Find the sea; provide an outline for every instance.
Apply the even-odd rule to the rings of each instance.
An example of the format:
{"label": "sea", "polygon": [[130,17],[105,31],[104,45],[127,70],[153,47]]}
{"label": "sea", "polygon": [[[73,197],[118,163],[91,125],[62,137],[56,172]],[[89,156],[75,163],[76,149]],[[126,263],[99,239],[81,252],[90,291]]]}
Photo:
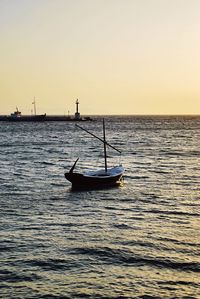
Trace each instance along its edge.
{"label": "sea", "polygon": [[[0,298],[42,298],[136,298],[140,299],[177,298],[193,299],[200,298],[200,116],[136,116],[105,116],[106,134],[107,142],[120,150],[122,155],[108,147],[108,166],[122,164],[125,169],[123,186],[100,190],[72,191],[70,182],[64,178],[64,173],[68,171],[79,156],[75,171],[85,171],[103,167],[103,144],[77,127],[75,122],[52,122],[24,123],[0,122]],[[95,116],[93,121],[78,123],[97,136],[102,137],[102,116]]]}

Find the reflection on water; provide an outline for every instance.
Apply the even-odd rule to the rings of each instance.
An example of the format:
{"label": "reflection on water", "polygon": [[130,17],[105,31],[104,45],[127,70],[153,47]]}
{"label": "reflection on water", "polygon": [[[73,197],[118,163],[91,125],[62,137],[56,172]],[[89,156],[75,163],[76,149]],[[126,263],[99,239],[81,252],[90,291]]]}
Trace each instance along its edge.
{"label": "reflection on water", "polygon": [[[24,124],[0,123],[0,190],[1,240],[0,244],[1,258],[0,274],[2,298],[199,298],[200,246],[199,220],[200,206],[200,117],[114,117],[106,119],[107,135],[108,140],[123,152],[121,161],[126,169],[124,187],[105,190],[78,192],[71,192],[71,187],[64,177],[64,172],[70,168],[77,157],[81,157],[76,169],[82,170],[100,166],[102,162],[101,151],[102,145],[75,128],[73,123],[42,123]],[[88,129],[100,136],[102,123],[98,120],[82,124]],[[108,163],[112,166],[121,159],[110,149]]]}

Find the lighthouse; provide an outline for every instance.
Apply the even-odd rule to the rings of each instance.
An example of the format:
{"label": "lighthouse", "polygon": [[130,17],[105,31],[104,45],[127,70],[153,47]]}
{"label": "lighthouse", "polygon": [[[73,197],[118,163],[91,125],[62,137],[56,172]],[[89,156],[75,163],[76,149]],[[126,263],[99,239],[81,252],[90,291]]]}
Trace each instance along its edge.
{"label": "lighthouse", "polygon": [[81,119],[80,114],[78,110],[78,108],[79,102],[77,98],[76,103],[76,109],[75,116],[75,120],[80,120]]}

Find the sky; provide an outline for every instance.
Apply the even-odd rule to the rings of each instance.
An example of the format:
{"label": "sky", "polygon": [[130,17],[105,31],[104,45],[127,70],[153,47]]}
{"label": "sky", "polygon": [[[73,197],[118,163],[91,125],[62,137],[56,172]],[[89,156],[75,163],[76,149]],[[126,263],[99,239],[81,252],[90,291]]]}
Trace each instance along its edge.
{"label": "sky", "polygon": [[80,103],[79,107],[81,115],[138,114],[200,114],[200,0],[0,0],[0,114],[9,114],[17,108],[24,114],[30,114],[33,109],[33,99],[36,98],[37,113],[58,114],[75,114],[75,102],[78,97]]}

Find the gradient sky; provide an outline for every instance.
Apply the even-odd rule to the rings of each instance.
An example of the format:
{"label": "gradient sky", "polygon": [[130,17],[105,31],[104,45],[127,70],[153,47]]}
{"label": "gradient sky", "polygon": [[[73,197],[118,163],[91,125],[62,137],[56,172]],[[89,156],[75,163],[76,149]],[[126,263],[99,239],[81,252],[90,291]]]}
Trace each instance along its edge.
{"label": "gradient sky", "polygon": [[23,114],[29,114],[33,108],[33,97],[36,97],[37,113],[60,114],[74,113],[76,97],[80,102],[80,111],[82,115],[93,114],[200,114],[200,0],[0,0],[0,99],[1,105],[0,114],[8,114],[15,110],[16,105]]}

